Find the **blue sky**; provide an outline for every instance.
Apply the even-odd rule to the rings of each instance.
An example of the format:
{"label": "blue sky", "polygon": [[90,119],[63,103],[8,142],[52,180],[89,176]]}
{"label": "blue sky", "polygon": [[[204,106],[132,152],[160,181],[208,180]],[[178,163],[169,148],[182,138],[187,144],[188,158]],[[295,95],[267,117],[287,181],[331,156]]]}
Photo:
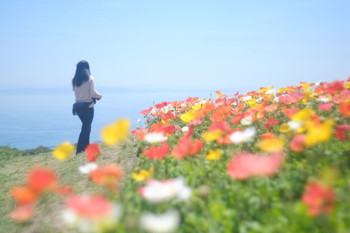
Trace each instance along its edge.
{"label": "blue sky", "polygon": [[215,1],[197,0],[101,0],[97,1],[87,0],[16,0],[12,1],[2,1],[0,9],[0,87],[56,87],[69,86],[78,61],[84,59],[89,61],[92,73],[95,78],[97,87],[104,86],[131,88],[160,89],[232,90],[233,93],[240,90],[255,90],[260,87],[296,85],[301,81],[307,82],[346,79],[350,74],[350,1],[296,0],[285,1],[259,0],[219,0]]}

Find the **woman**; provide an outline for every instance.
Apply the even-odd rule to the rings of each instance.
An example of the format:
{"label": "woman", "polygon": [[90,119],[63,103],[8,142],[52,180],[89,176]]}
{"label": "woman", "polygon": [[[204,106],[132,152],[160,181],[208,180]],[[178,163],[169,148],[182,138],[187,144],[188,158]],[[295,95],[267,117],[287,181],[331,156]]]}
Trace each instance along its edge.
{"label": "woman", "polygon": [[102,95],[95,89],[93,76],[91,76],[90,69],[89,65],[87,61],[81,60],[77,65],[77,66],[74,78],[72,79],[72,83],[73,89],[75,93],[75,103],[73,106],[73,114],[78,115],[82,123],[81,131],[79,136],[76,153],[77,154],[84,151],[86,147],[90,144],[90,139],[91,125],[93,120],[94,114],[94,105],[96,101],[101,99]]}

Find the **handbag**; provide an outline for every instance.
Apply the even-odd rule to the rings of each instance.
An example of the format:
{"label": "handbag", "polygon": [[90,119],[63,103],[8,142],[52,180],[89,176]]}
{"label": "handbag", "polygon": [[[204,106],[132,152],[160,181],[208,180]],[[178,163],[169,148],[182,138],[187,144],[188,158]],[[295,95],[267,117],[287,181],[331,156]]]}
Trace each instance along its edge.
{"label": "handbag", "polygon": [[73,115],[77,115],[78,113],[78,115],[86,111],[93,102],[78,102],[73,104],[72,111]]}

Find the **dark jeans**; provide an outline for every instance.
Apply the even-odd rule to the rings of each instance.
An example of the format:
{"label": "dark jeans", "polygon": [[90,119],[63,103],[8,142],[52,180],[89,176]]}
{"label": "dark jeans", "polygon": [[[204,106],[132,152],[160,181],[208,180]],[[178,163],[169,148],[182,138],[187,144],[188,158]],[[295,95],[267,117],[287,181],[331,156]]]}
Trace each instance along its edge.
{"label": "dark jeans", "polygon": [[90,138],[91,126],[93,120],[94,114],[94,108],[87,108],[86,110],[78,113],[78,115],[82,123],[81,131],[79,136],[77,148],[76,153],[77,154],[84,151],[88,144],[89,146],[90,142]]}

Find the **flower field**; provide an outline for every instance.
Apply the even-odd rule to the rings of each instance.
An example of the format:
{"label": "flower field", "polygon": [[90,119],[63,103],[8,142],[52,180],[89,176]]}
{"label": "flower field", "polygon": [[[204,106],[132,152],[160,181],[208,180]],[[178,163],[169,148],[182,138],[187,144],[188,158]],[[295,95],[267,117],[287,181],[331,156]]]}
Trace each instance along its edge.
{"label": "flower field", "polygon": [[[350,232],[350,78],[343,81],[308,83],[276,89],[272,87],[264,88],[244,94],[236,93],[231,96],[217,91],[215,98],[207,99],[189,97],[185,100],[159,103],[141,112],[147,125],[130,131],[130,120],[121,119],[105,127],[101,133],[103,145],[92,143],[86,149],[86,163],[78,167],[76,171],[84,174],[89,181],[102,189],[97,193],[76,193],[69,185],[61,184],[55,171],[44,167],[35,167],[29,172],[25,185],[12,188],[11,195],[17,207],[10,213],[10,218],[20,222],[30,221],[35,214],[37,202],[45,195],[63,195],[64,209],[59,216],[65,227],[73,232],[210,232],[266,233],[273,232]],[[126,175],[122,167],[117,164],[98,165],[103,153],[103,146],[113,146],[120,144],[128,137],[132,137],[140,158],[131,175]],[[75,149],[71,143],[65,141],[51,153],[61,162],[70,158]]]}

